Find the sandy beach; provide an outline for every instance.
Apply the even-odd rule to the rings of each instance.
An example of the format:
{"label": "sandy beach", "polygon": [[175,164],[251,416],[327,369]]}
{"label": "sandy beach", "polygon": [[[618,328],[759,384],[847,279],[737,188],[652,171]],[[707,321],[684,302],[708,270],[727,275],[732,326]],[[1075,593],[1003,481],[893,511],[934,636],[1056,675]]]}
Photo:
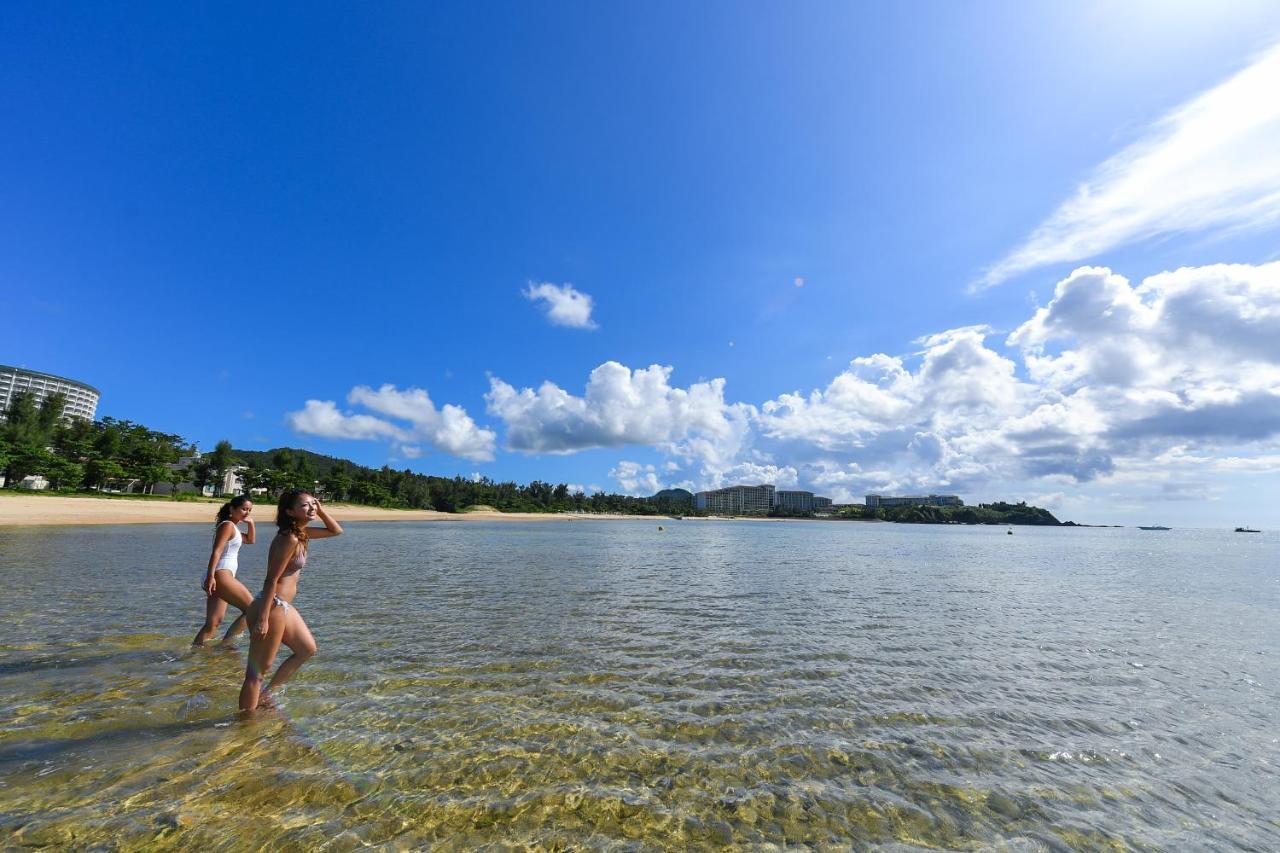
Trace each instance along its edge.
{"label": "sandy beach", "polygon": [[[185,523],[212,522],[219,505],[211,502],[194,502],[83,497],[20,495],[0,495],[0,526],[110,524]],[[589,520],[659,520],[663,518],[628,515],[590,515],[523,513],[505,513],[482,511],[455,514],[425,510],[401,510],[335,503],[326,505],[340,521],[532,521],[563,522]],[[274,516],[273,501],[255,504],[254,517],[258,523],[271,523]]]}

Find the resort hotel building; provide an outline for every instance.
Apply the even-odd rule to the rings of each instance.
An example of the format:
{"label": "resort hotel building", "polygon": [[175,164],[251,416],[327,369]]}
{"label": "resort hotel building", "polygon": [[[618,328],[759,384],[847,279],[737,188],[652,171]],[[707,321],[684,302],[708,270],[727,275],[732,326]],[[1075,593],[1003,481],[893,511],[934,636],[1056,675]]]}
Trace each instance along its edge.
{"label": "resort hotel building", "polygon": [[715,490],[698,492],[694,496],[694,508],[714,514],[739,515],[766,515],[777,509],[799,512],[810,512],[831,507],[831,500],[806,491],[776,491],[774,485],[765,484],[756,486],[737,485]]}
{"label": "resort hotel building", "polygon": [[939,495],[931,494],[924,496],[887,496],[875,494],[869,494],[864,497],[866,508],[906,506],[917,506],[956,507],[964,506],[964,502],[960,497],[953,495]]}
{"label": "resort hotel building", "polygon": [[775,493],[775,508],[790,511],[810,512],[818,510],[829,509],[832,504],[831,499],[816,495],[812,492],[793,490],[780,490]]}
{"label": "resort hotel building", "polygon": [[98,389],[84,383],[58,376],[0,364],[0,420],[8,409],[13,396],[18,393],[27,392],[33,396],[38,408],[46,398],[59,393],[65,396],[66,402],[62,412],[63,416],[93,420],[100,397]]}
{"label": "resort hotel building", "polygon": [[714,490],[695,493],[694,505],[696,509],[706,510],[715,514],[768,514],[774,506],[775,490],[774,485],[745,486],[740,485]]}

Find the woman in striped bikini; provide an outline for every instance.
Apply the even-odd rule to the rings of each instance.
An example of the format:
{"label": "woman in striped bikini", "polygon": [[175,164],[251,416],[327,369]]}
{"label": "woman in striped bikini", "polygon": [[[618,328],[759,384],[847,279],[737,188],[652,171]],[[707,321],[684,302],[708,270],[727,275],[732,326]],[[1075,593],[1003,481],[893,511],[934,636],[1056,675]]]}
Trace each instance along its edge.
{"label": "woman in striped bikini", "polygon": [[[239,700],[240,711],[249,712],[272,705],[271,690],[284,684],[317,649],[315,641],[300,613],[292,603],[297,592],[299,575],[307,560],[309,541],[341,535],[343,529],[321,506],[319,500],[305,490],[293,489],[283,493],[278,503],[276,520],[278,531],[270,547],[267,572],[262,591],[253,601],[246,614],[251,629],[248,662]],[[293,652],[280,665],[267,688],[263,690],[264,677],[274,662],[282,643]],[[308,526],[317,518],[323,523],[323,527]]]}

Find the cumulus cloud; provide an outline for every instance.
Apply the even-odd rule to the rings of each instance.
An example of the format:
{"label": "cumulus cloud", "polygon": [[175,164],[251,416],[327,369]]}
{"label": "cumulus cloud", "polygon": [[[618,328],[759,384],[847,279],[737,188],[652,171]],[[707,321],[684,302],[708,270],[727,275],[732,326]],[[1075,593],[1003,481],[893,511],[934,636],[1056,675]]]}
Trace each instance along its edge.
{"label": "cumulus cloud", "polygon": [[1006,337],[1004,353],[991,344],[992,330],[981,326],[955,329],[919,339],[920,350],[905,356],[874,355],[856,358],[823,389],[785,394],[761,404],[754,445],[798,466],[801,481],[840,497],[868,490],[974,489],[985,483],[1038,480],[1079,483],[1109,477],[1175,445],[1216,454],[1227,448],[1245,448],[1242,458],[1275,458],[1259,452],[1280,439],[1280,262],[1261,266],[1223,265],[1184,269],[1152,276],[1136,286],[1107,268],[1081,267],[1057,284],[1053,299]]}
{"label": "cumulus cloud", "polygon": [[620,461],[615,468],[609,472],[609,476],[617,482],[623,493],[635,496],[651,496],[662,488],[654,465],[627,461]]}
{"label": "cumulus cloud", "polygon": [[848,450],[865,447],[868,440],[884,433],[910,429],[910,439],[920,431],[931,432],[961,423],[970,429],[981,423],[992,423],[1016,410],[1020,391],[1013,362],[985,346],[990,330],[980,326],[953,329],[921,339],[920,367],[913,373],[901,357],[879,354],[857,358],[825,388],[805,394],[793,391],[761,405],[763,433],[775,439],[807,441],[825,450]]}
{"label": "cumulus cloud", "polygon": [[1087,181],[1020,245],[988,270],[977,286],[991,286],[1023,272],[1048,264],[1081,261],[1121,245],[1166,234],[1217,233],[1265,227],[1280,221],[1280,97],[1280,48],[1278,44],[1230,79],[1190,100],[1159,120],[1143,137],[1102,164]]}
{"label": "cumulus cloud", "polygon": [[[1002,337],[986,326],[965,326],[921,337],[905,354],[875,353],[855,358],[820,388],[788,391],[758,405],[730,400],[723,377],[676,386],[671,366],[632,368],[610,360],[592,370],[581,390],[571,391],[551,382],[520,389],[491,376],[486,408],[505,427],[505,447],[525,454],[568,454],[595,448],[650,448],[656,458],[619,460],[609,475],[628,494],[651,494],[670,484],[695,489],[759,482],[810,489],[844,502],[870,492],[950,491],[968,495],[1079,495],[1079,484],[1098,481],[1125,490],[1134,501],[1217,493],[1201,486],[1217,476],[1261,476],[1280,472],[1280,266],[1279,262],[1262,265],[1215,265],[1160,273],[1135,284],[1106,267],[1080,267],[1057,283],[1051,300]],[[455,406],[436,407],[424,390],[354,388],[347,401],[362,412],[340,411],[333,402],[312,400],[290,417],[296,429],[313,434],[388,441],[403,449],[427,444],[467,458],[491,459],[496,437]]]}
{"label": "cumulus cloud", "polygon": [[1082,267],[1057,284],[1053,300],[1011,334],[1007,342],[1022,349],[1031,376],[1041,383],[1045,393],[1055,393],[1098,433],[1114,443],[1156,437],[1244,441],[1266,439],[1280,431],[1280,262],[1263,265],[1220,265],[1182,269],[1149,277],[1138,288],[1106,268]]}
{"label": "cumulus cloud", "polygon": [[398,451],[407,458],[416,458],[421,455],[421,447],[411,442],[422,442],[448,454],[475,461],[488,461],[494,458],[496,435],[492,430],[479,427],[463,408],[450,404],[437,409],[424,389],[410,388],[403,391],[388,383],[375,390],[367,386],[357,386],[348,394],[348,404],[361,406],[375,414],[341,412],[334,401],[307,400],[302,411],[290,413],[287,417],[288,424],[297,432],[325,437],[364,440],[389,440],[401,443]]}
{"label": "cumulus cloud", "polygon": [[673,446],[680,443],[690,454],[695,446],[711,452],[723,445],[735,445],[727,451],[731,456],[738,448],[735,443],[745,432],[745,423],[752,413],[749,405],[725,403],[723,378],[681,388],[670,385],[671,367],[658,365],[632,370],[617,362],[608,361],[591,371],[583,396],[576,396],[548,381],[536,389],[518,389],[493,376],[486,397],[489,412],[503,420],[507,428],[507,444],[511,449],[532,453],[570,453],[589,448],[635,445]]}
{"label": "cumulus cloud", "polygon": [[671,385],[672,367],[656,365],[634,370],[611,360],[592,370],[582,396],[574,395],[551,382],[543,383],[538,389],[514,387],[493,376],[486,399],[489,412],[505,422],[507,447],[525,453],[568,454],[591,448],[618,448],[628,446],[652,446],[667,454],[673,463],[699,466],[705,482],[718,483],[740,464],[749,447],[756,410],[748,404],[726,402],[724,378],[695,383],[683,388]]}
{"label": "cumulus cloud", "polygon": [[744,461],[724,470],[704,469],[705,488],[717,488],[732,484],[773,484],[780,488],[795,488],[799,483],[799,475],[797,469],[790,465],[780,465],[770,462]]}
{"label": "cumulus cloud", "polygon": [[334,401],[313,400],[307,400],[302,411],[289,413],[286,420],[296,432],[322,437],[363,440],[382,439],[393,439],[402,440],[408,437],[406,431],[389,422],[369,415],[345,413],[339,411]]}
{"label": "cumulus cloud", "polygon": [[550,283],[530,282],[523,292],[527,299],[542,303],[542,307],[548,319],[552,324],[574,328],[593,329],[598,328],[591,316],[593,309],[593,297],[575,289],[571,284],[557,285]]}

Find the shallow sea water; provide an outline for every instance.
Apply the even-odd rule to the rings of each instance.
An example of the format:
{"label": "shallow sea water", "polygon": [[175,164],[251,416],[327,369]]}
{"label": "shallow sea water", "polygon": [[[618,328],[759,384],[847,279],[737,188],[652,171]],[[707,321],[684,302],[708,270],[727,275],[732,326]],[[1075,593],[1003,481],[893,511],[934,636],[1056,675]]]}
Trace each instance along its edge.
{"label": "shallow sea water", "polygon": [[[1203,531],[935,527],[826,522],[773,524],[660,520],[649,522],[348,524],[347,536],[314,544],[297,601],[321,648],[284,692],[280,711],[242,722],[234,712],[245,654],[186,647],[202,616],[200,581],[211,529],[189,525],[0,529],[0,845],[122,849],[293,849],[426,848],[648,849],[745,848],[1085,850],[1280,849],[1280,536]],[[265,571],[265,543],[243,549],[241,576],[254,589]]]}

